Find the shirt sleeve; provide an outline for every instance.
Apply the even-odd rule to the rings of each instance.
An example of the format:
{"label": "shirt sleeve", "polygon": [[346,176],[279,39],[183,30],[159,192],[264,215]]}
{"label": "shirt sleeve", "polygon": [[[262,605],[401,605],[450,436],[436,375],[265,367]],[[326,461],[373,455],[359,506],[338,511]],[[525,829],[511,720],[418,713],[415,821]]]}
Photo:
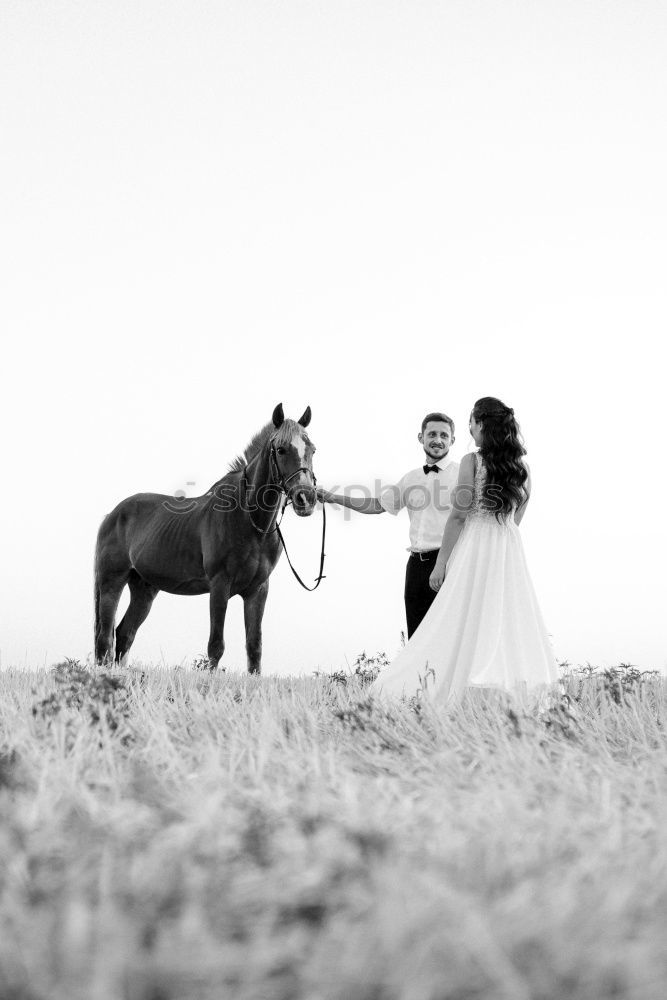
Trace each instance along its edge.
{"label": "shirt sleeve", "polygon": [[400,510],[405,506],[405,477],[403,477],[398,484],[386,486],[381,492],[379,499],[379,503],[385,511],[393,515],[397,515]]}

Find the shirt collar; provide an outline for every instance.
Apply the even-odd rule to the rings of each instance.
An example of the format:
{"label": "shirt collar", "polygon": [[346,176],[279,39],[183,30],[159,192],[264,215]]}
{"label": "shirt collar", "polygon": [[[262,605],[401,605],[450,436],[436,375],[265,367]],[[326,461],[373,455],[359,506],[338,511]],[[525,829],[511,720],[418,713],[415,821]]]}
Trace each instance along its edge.
{"label": "shirt collar", "polygon": [[423,465],[438,465],[440,472],[444,472],[448,467],[454,460],[449,453],[444,460],[440,460],[433,462],[429,462],[425,461],[418,471],[425,477],[430,474],[425,473],[423,469]]}

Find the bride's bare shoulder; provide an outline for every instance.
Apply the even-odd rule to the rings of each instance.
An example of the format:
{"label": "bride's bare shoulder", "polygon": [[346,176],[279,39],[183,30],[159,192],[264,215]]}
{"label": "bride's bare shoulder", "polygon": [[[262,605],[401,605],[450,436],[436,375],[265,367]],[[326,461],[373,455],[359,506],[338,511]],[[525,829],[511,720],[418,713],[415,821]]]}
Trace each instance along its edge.
{"label": "bride's bare shoulder", "polygon": [[476,460],[475,453],[470,453],[464,454],[459,466],[459,483],[463,482],[473,479],[476,468]]}

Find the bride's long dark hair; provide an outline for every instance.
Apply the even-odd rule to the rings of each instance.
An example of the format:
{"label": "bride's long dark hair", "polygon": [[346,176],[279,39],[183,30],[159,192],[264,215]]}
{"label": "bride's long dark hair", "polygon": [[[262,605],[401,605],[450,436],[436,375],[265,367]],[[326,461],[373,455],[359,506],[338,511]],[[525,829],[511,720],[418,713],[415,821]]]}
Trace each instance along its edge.
{"label": "bride's long dark hair", "polygon": [[485,504],[486,509],[494,512],[498,521],[507,519],[513,510],[521,505],[527,498],[526,481],[528,477],[527,469],[522,459],[526,452],[518,423],[514,416],[514,411],[496,397],[483,397],[474,404],[472,414],[477,422],[483,425],[482,443],[479,450],[486,467]]}

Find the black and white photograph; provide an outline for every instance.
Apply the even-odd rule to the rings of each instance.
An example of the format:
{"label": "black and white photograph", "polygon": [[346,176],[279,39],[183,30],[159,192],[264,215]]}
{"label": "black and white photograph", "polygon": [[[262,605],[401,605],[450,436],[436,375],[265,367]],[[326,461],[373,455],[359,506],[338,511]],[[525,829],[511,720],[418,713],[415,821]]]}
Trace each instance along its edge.
{"label": "black and white photograph", "polygon": [[0,493],[0,1000],[660,1000],[667,995],[667,553],[665,437],[667,293],[667,6],[650,0],[0,0],[0,282],[2,482]]}

